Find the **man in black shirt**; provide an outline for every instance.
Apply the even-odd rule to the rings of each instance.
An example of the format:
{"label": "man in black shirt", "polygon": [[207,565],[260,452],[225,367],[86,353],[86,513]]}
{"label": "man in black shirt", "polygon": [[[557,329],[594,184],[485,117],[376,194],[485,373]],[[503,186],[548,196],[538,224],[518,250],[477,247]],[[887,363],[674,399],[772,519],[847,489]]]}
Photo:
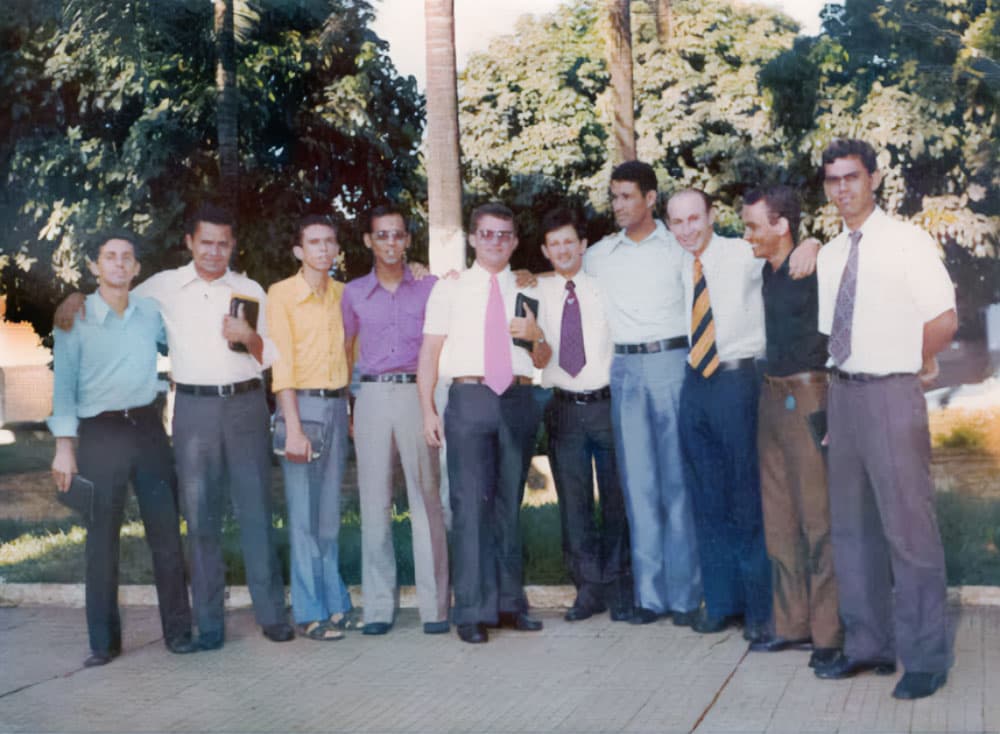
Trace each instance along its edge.
{"label": "man in black shirt", "polygon": [[795,192],[785,185],[753,190],[745,198],[741,214],[745,227],[745,239],[752,244],[755,257],[767,260],[763,267],[763,297],[765,310],[767,366],[759,402],[758,444],[766,542],[773,569],[774,634],[751,644],[751,651],[777,651],[814,644],[810,665],[814,667],[833,658],[841,644],[842,633],[838,616],[838,601],[830,542],[829,502],[822,445],[825,434],[827,338],[817,330],[818,299],[816,274],[794,281],[789,274],[789,257],[797,241],[801,205]]}

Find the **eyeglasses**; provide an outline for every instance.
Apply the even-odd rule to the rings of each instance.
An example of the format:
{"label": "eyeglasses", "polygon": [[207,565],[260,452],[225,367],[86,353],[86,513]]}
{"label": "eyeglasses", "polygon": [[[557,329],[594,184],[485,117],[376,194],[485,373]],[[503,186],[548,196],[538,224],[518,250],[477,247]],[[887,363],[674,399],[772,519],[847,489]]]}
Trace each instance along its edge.
{"label": "eyeglasses", "polygon": [[402,230],[378,230],[373,233],[374,239],[378,241],[385,241],[402,242],[406,240],[408,233]]}
{"label": "eyeglasses", "polygon": [[476,235],[478,240],[488,243],[492,242],[507,243],[511,241],[514,235],[513,230],[504,230],[500,231],[488,230],[477,230]]}

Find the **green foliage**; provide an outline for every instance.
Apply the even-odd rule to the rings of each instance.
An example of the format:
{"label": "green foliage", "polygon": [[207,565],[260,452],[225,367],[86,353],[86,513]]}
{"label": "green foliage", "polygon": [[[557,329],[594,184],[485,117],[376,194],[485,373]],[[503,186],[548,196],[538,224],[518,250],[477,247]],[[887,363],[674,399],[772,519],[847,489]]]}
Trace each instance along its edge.
{"label": "green foliage", "polygon": [[[218,193],[215,66],[212,5],[204,0],[109,0],[100,4],[85,0],[44,3],[15,0],[0,15],[0,96],[14,102],[0,109],[0,171],[4,183],[0,197],[0,278],[11,318],[31,320],[43,334],[49,330],[51,308],[65,290],[81,286],[81,243],[103,229],[128,225],[152,245],[143,260],[145,275],[184,261],[182,230],[185,207]],[[240,266],[267,285],[295,270],[288,249],[294,217],[311,210],[333,210],[349,218],[385,196],[404,199],[420,185],[416,157],[424,111],[412,78],[399,78],[388,58],[385,44],[368,29],[374,13],[365,0],[237,0],[237,88],[239,93],[240,217],[238,232]]]}
{"label": "green foliage", "polygon": [[958,449],[976,451],[984,449],[986,437],[980,428],[970,425],[957,425],[947,434],[934,435],[932,444],[935,448]]}

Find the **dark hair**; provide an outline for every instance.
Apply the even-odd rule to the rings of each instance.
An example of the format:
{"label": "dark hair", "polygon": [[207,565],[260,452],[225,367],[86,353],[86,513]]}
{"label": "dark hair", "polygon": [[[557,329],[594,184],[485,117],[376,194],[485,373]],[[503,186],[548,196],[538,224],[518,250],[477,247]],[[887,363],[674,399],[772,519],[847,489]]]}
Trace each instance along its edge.
{"label": "dark hair", "polygon": [[83,248],[84,254],[91,260],[95,262],[98,258],[101,250],[105,244],[114,239],[120,239],[128,242],[132,245],[134,256],[138,261],[142,247],[141,239],[132,231],[125,229],[114,229],[103,231],[88,239],[85,243]]}
{"label": "dark hair", "polygon": [[839,138],[833,140],[822,153],[822,166],[830,164],[839,159],[857,155],[869,173],[874,173],[877,169],[877,155],[871,145],[864,141],[857,139],[847,139]]}
{"label": "dark hair", "polygon": [[657,191],[657,183],[656,174],[649,164],[636,160],[621,163],[613,169],[611,175],[611,181],[625,181],[637,183],[643,196],[652,191]]}
{"label": "dark hair", "polygon": [[212,224],[223,226],[235,227],[235,221],[231,213],[227,210],[217,205],[210,203],[203,203],[195,209],[186,221],[185,232],[188,235],[193,236],[198,224],[202,222]]}
{"label": "dark hair", "polygon": [[797,244],[801,213],[800,199],[796,191],[787,185],[780,184],[754,188],[743,197],[743,206],[751,206],[763,200],[768,210],[769,219],[773,225],[780,217],[787,220],[793,242]]}
{"label": "dark hair", "polygon": [[397,215],[402,218],[404,225],[404,229],[407,228],[407,219],[402,209],[394,203],[388,202],[377,205],[370,209],[365,218],[365,232],[369,234],[374,234],[374,220],[378,218]]}
{"label": "dark hair", "polygon": [[549,232],[560,229],[566,226],[572,226],[580,239],[584,238],[585,234],[579,217],[575,211],[566,207],[558,207],[545,213],[541,221],[541,232],[543,239],[543,244],[545,237]]}
{"label": "dark hair", "polygon": [[297,221],[297,231],[293,246],[300,246],[302,243],[302,237],[306,228],[315,225],[320,225],[332,228],[335,233],[339,235],[339,230],[337,225],[331,217],[326,215],[313,213],[303,216]]}
{"label": "dark hair", "polygon": [[[669,196],[668,201],[672,200],[678,196],[685,194],[693,194],[699,196],[702,200],[706,212],[710,211],[714,204],[712,197],[708,195],[705,191],[695,188],[684,188],[674,192]],[[669,215],[666,216],[669,220]]]}
{"label": "dark hair", "polygon": [[517,233],[517,225],[513,211],[505,205],[499,202],[490,202],[474,208],[470,216],[470,233],[473,233],[477,230],[480,219],[486,216],[492,216],[512,223],[515,236]]}

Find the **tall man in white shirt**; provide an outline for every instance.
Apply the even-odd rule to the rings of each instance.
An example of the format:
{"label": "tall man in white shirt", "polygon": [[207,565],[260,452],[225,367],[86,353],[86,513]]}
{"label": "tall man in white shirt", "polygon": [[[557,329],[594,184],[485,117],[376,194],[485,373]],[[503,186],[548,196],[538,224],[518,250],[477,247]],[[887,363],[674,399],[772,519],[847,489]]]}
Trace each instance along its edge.
{"label": "tall man in white shirt", "polygon": [[[542,219],[542,251],[557,273],[555,277],[540,279],[537,288],[542,306],[539,324],[548,341],[536,348],[540,362],[546,362],[541,381],[554,392],[544,414],[549,440],[548,453],[559,501],[564,559],[577,590],[576,599],[564,617],[568,621],[580,621],[605,610],[610,600],[612,606],[628,606],[632,597],[626,513],[615,458],[609,379],[613,348],[601,291],[596,279],[582,271],[582,260],[588,242],[581,238],[578,219],[572,211],[560,208],[548,212]],[[600,497],[601,523],[596,522],[594,510],[594,476],[595,466]]]}
{"label": "tall man in white shirt", "polygon": [[[181,504],[188,527],[192,593],[201,649],[215,649],[223,646],[225,571],[221,543],[227,485],[238,522],[248,585],[256,616],[265,636],[276,642],[291,640],[295,633],[287,621],[283,580],[274,543],[271,521],[269,419],[261,374],[274,360],[278,351],[267,335],[264,291],[258,283],[228,268],[235,241],[230,213],[205,204],[190,219],[185,240],[193,261],[186,266],[156,274],[135,288],[134,294],[154,298],[160,305],[167,332],[172,377],[176,390],[173,424],[173,441]],[[230,302],[236,296],[259,303],[259,316],[255,329],[240,312],[230,316]],[[235,344],[242,344],[246,351],[234,351]]]}
{"label": "tall man in white shirt", "polygon": [[926,405],[921,388],[921,375],[931,380],[936,372],[936,354],[948,345],[957,327],[954,289],[932,238],[918,227],[889,218],[876,204],[875,195],[882,179],[874,149],[862,140],[834,140],[823,154],[824,189],[844,219],[844,231],[821,250],[819,261],[819,330],[830,335],[829,348],[833,367],[828,406],[830,504],[833,550],[845,636],[843,655],[815,671],[819,678],[845,678],[866,670],[891,674],[898,656],[906,670],[893,691],[895,698],[912,699],[931,695],[945,683],[950,660],[946,628],[946,575],[929,467],[930,449]]}
{"label": "tall man in white shirt", "polygon": [[662,223],[653,218],[658,195],[655,172],[648,164],[631,160],[612,170],[610,189],[613,212],[620,231],[591,246],[584,257],[584,270],[596,278],[605,295],[607,315],[615,352],[611,368],[612,417],[619,473],[626,500],[634,582],[634,609],[612,602],[611,619],[642,624],[654,622],[660,615],[673,614],[674,624],[687,625],[694,621],[701,601],[701,578],[690,499],[683,475],[678,430],[679,399],[688,344],[686,320],[680,274],[682,252]]}
{"label": "tall man in white shirt", "polygon": [[669,227],[684,251],[683,262],[684,303],[689,306],[691,348],[681,395],[681,438],[685,466],[693,501],[705,595],[705,611],[692,627],[699,632],[719,632],[740,616],[745,618],[745,636],[752,641],[767,636],[771,610],[771,570],[764,539],[756,438],[759,382],[755,361],[764,354],[765,336],[760,263],[754,258],[750,245],[741,239],[721,237],[713,232],[714,212],[710,198],[702,191],[689,189],[673,194],[667,204]]}
{"label": "tall man in white shirt", "polygon": [[[532,317],[513,319],[518,291],[508,261],[518,242],[513,213],[506,206],[494,203],[480,206],[472,212],[468,239],[476,254],[475,263],[455,279],[438,280],[426,304],[423,339],[418,362],[417,382],[423,416],[425,438],[430,446],[439,448],[445,435],[452,512],[453,616],[460,639],[471,644],[488,642],[487,626],[503,625],[524,631],[541,630],[542,622],[529,616],[523,585],[522,550],[519,527],[519,512],[539,419],[539,407],[532,394],[533,362],[528,349],[512,344],[511,335],[536,339],[541,336]],[[434,406],[433,393],[439,376],[452,379],[443,423]]]}

